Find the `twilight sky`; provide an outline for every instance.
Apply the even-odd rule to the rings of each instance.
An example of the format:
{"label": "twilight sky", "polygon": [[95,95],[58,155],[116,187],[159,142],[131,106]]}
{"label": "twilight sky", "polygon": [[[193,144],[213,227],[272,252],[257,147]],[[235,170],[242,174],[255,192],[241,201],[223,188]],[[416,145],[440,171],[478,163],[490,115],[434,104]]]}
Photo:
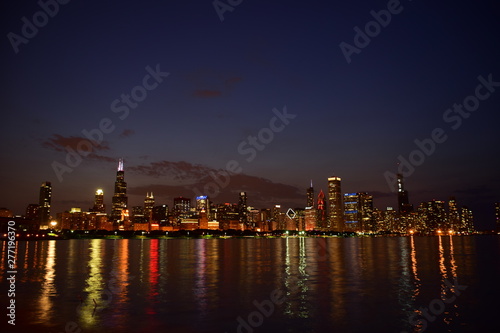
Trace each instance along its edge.
{"label": "twilight sky", "polygon": [[[3,41],[0,46],[2,57],[1,122],[0,205],[23,215],[28,203],[37,203],[39,187],[44,180],[53,182],[53,214],[75,207],[90,208],[96,188],[103,188],[109,212],[118,158],[124,157],[130,205],[142,205],[146,192],[154,192],[157,204],[171,204],[174,196],[196,197],[197,193],[214,192],[212,175],[231,167],[241,173],[230,176],[228,185],[212,196],[214,202],[237,202],[237,191],[247,190],[249,204],[261,208],[277,204],[293,207],[305,205],[305,191],[311,179],[317,192],[326,189],[327,176],[342,176],[342,192],[371,192],[379,209],[397,204],[386,179],[386,171],[396,172],[399,155],[419,165],[405,177],[411,203],[456,196],[459,203],[473,208],[479,228],[493,226],[493,203],[500,200],[499,150],[500,90],[500,7],[497,1],[306,1],[219,0],[219,14],[210,0],[155,1],[75,1],[49,8],[53,17],[44,16],[37,1],[3,1],[1,7]],[[83,133],[99,129],[102,134],[89,154],[68,167],[66,147],[86,149],[90,146]],[[428,142],[434,131],[435,149],[424,156],[414,140]],[[36,33],[29,27],[35,19],[39,26]],[[377,14],[385,27],[373,23]],[[467,103],[461,111],[453,105]],[[53,165],[60,167],[58,178]]]}

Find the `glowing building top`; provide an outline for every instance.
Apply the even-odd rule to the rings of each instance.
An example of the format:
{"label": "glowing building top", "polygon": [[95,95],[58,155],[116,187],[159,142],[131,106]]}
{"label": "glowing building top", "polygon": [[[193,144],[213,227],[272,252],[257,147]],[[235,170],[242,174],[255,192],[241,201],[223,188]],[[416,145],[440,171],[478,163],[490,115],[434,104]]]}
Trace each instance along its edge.
{"label": "glowing building top", "polygon": [[118,167],[118,171],[124,171],[123,162],[123,158],[120,158],[119,160]]}

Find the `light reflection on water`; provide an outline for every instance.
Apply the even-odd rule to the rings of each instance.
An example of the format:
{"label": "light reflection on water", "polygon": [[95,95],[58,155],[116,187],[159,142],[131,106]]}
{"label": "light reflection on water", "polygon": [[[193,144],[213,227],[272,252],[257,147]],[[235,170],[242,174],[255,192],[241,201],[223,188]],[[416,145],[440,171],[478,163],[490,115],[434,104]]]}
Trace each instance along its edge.
{"label": "light reflection on water", "polygon": [[[45,327],[63,332],[66,324],[73,321],[85,332],[151,332],[163,329],[174,332],[237,332],[239,323],[237,317],[247,320],[258,309],[256,305],[271,299],[271,293],[277,290],[285,296],[283,304],[274,306],[271,314],[263,317],[255,331],[313,332],[320,331],[356,332],[375,331],[393,332],[418,331],[419,325],[410,326],[409,317],[443,294],[451,295],[446,280],[470,286],[433,321],[428,323],[428,331],[474,331],[476,311],[469,303],[478,304],[483,296],[473,290],[486,287],[476,282],[481,278],[484,283],[498,279],[498,254],[499,238],[481,238],[481,247],[490,251],[487,261],[492,265],[478,266],[479,262],[485,263],[474,237],[439,236],[435,237],[405,237],[356,238],[201,239],[89,240],[19,242],[17,256],[19,288],[17,298],[21,328]],[[2,253],[1,287],[5,289],[5,253]],[[2,252],[6,251],[6,242],[1,242]]]}

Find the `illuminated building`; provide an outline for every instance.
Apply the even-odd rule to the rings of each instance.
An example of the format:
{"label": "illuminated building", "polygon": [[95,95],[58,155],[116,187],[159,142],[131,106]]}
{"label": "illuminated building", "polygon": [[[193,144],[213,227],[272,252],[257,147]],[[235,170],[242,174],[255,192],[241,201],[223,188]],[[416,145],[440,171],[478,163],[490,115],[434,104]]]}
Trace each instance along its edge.
{"label": "illuminated building", "polygon": [[316,209],[312,207],[306,207],[304,211],[305,229],[307,231],[311,231],[316,229],[317,213]]}
{"label": "illuminated building", "polygon": [[281,205],[274,205],[271,209],[271,230],[285,230],[286,228],[286,220],[284,219],[284,215],[282,211],[281,210]]}
{"label": "illuminated building", "polygon": [[404,189],[404,183],[402,174],[397,174],[398,196],[398,210],[400,214],[405,214],[410,212],[413,210],[413,206],[409,204],[409,197],[408,193],[409,192]]}
{"label": "illuminated building", "polygon": [[361,225],[361,231],[375,231],[376,226],[375,225],[374,217],[373,213],[374,209],[373,204],[373,196],[365,192],[360,192],[362,193],[358,193],[360,200]]}
{"label": "illuminated building", "polygon": [[495,205],[495,213],[496,231],[499,232],[500,232],[500,202],[496,202]]}
{"label": "illuminated building", "polygon": [[131,219],[133,224],[137,224],[146,223],[146,218],[144,214],[144,207],[142,206],[133,206],[131,212]]}
{"label": "illuminated building", "polygon": [[92,212],[105,213],[105,208],[103,190],[101,189],[97,189],[95,194],[94,205],[92,209],[91,210]]}
{"label": "illuminated building", "polygon": [[312,179],[310,185],[310,186],[307,190],[307,196],[306,207],[314,207],[314,190],[312,182]]}
{"label": "illuminated building", "polygon": [[344,219],[344,215],[341,190],[341,177],[328,177],[328,212],[329,216],[327,228],[334,231],[343,231]]}
{"label": "illuminated building", "polygon": [[163,204],[165,205],[161,205],[153,207],[152,214],[152,220],[157,222],[162,226],[166,226],[168,223],[168,205]]}
{"label": "illuminated building", "polygon": [[247,200],[247,196],[246,192],[240,192],[239,195],[238,207],[239,219],[240,223],[244,224],[246,228],[247,226],[248,228],[248,219]]}
{"label": "illuminated building", "polygon": [[146,222],[150,222],[152,219],[152,213],[155,202],[154,197],[152,191],[151,194],[147,193],[144,202],[144,217]]}
{"label": "illuminated building", "polygon": [[472,210],[465,206],[462,206],[461,211],[461,226],[460,231],[470,233],[474,232],[474,220]]}
{"label": "illuminated building", "polygon": [[320,191],[317,200],[317,213],[316,226],[317,228],[322,230],[326,228],[326,222],[327,218],[325,201],[325,197],[324,193],[321,189]]}
{"label": "illuminated building", "polygon": [[450,197],[449,201],[448,202],[448,217],[449,225],[452,230],[459,230],[460,228],[460,212],[458,208],[457,201],[456,203],[455,197]]}
{"label": "illuminated building", "polygon": [[51,192],[52,190],[50,182],[43,182],[40,189],[39,202],[39,212],[38,212],[40,220],[40,228],[48,228],[49,226],[50,219],[51,197]]}
{"label": "illuminated building", "polygon": [[373,217],[373,197],[364,191],[359,193],[348,193],[344,194],[344,208],[345,230],[348,231],[374,231],[375,227]]}
{"label": "illuminated building", "polygon": [[25,218],[31,220],[36,221],[34,220],[38,221],[40,220],[39,215],[39,207],[41,207],[37,204],[29,204],[26,209],[26,213]]}
{"label": "illuminated building", "polygon": [[191,202],[190,198],[178,197],[173,199],[174,202],[173,209],[174,214],[179,217],[184,217],[186,218],[190,216]]}
{"label": "illuminated building", "polygon": [[126,194],[127,186],[126,182],[124,180],[124,174],[123,159],[120,159],[119,161],[116,178],[113,198],[112,199],[112,208],[111,219],[113,222],[121,224],[122,222],[122,211],[128,208],[128,198]]}
{"label": "illuminated building", "polygon": [[81,208],[71,208],[70,212],[58,213],[57,218],[61,229],[74,230],[96,230],[100,229],[111,230],[110,226],[107,225],[107,218],[105,214],[94,212],[82,212]]}
{"label": "illuminated building", "polygon": [[360,209],[360,202],[359,197],[357,193],[345,193],[344,196],[344,207],[345,231],[360,231],[360,216],[361,218]]}
{"label": "illuminated building", "polygon": [[446,202],[442,201],[433,200],[428,202],[424,202],[420,204],[419,211],[421,215],[422,221],[422,231],[426,232],[433,233],[439,230],[445,230],[449,229],[449,225],[447,215],[445,209],[445,203]]}

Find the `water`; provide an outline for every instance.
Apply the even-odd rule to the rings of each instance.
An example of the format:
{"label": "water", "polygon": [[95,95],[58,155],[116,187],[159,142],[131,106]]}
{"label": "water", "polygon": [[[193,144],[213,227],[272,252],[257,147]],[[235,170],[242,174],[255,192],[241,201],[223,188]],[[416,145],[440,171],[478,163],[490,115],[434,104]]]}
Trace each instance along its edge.
{"label": "water", "polygon": [[[441,236],[435,237],[220,239],[83,240],[18,242],[16,288],[16,327],[8,325],[4,309],[0,326],[2,332],[147,332],[414,332],[420,329],[429,332],[496,332],[500,297],[498,286],[500,275],[500,238],[496,236]],[[3,252],[0,264],[2,309],[7,304],[6,241],[0,243]],[[450,287],[458,283],[453,292]]]}

